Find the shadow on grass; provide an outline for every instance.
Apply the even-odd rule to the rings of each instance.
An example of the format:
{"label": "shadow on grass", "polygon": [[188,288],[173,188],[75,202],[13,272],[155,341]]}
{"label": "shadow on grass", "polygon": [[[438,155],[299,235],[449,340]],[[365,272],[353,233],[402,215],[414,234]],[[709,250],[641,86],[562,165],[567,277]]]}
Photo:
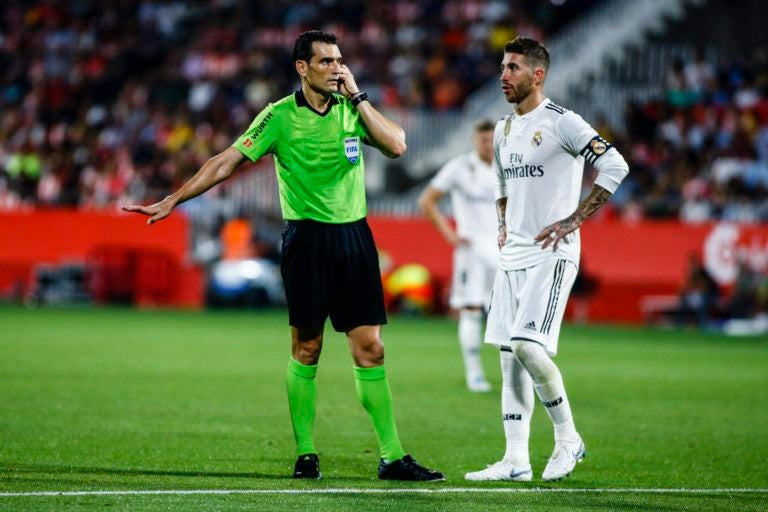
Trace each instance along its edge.
{"label": "shadow on grass", "polygon": [[[224,478],[247,479],[282,480],[289,482],[299,482],[292,478],[290,472],[275,474],[256,472],[184,471],[178,470],[146,468],[85,467],[66,465],[13,465],[0,468],[0,481],[6,482],[35,480],[23,475],[120,475],[141,477],[145,476],[201,478]],[[331,475],[330,480],[361,481],[371,481],[371,477],[365,476],[344,475]],[[325,481],[329,480],[330,475],[326,475]]]}
{"label": "shadow on grass", "polygon": [[271,474],[255,472],[225,472],[169,470],[163,469],[94,467],[82,467],[67,465],[58,466],[52,465],[34,465],[32,466],[13,466],[0,468],[1,473],[11,474],[15,473],[54,474],[79,474],[88,475],[92,474],[115,475],[142,476],[200,477],[205,478],[247,478],[270,479],[291,479],[289,474]]}

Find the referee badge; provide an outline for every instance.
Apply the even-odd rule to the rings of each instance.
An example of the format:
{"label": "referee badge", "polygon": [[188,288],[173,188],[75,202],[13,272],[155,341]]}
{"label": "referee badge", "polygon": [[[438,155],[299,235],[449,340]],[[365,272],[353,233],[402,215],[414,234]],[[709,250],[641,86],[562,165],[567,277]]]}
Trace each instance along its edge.
{"label": "referee badge", "polygon": [[356,164],[359,159],[360,155],[360,141],[359,137],[344,138],[344,145],[345,155],[348,160],[352,165]]}
{"label": "referee badge", "polygon": [[534,147],[538,147],[542,142],[542,132],[540,131],[536,131],[531,141],[532,146]]}

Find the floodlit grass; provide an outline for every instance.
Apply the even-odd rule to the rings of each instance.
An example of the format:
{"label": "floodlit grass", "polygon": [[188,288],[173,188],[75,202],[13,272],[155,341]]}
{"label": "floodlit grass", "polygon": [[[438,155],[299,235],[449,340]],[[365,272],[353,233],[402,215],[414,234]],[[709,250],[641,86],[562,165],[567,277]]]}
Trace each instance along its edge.
{"label": "floodlit grass", "polygon": [[[587,444],[588,456],[568,481],[547,485],[539,479],[553,444],[551,424],[540,406],[535,412],[531,448],[535,479],[531,484],[469,483],[462,475],[497,460],[504,451],[498,396],[499,378],[497,354],[489,346],[483,355],[495,392],[481,396],[466,392],[453,321],[394,317],[384,331],[388,369],[403,446],[421,462],[446,472],[448,483],[422,485],[376,481],[377,452],[373,431],[355,396],[351,361],[345,339],[328,328],[320,369],[316,438],[324,481],[299,483],[289,478],[295,453],[284,389],[284,373],[290,351],[285,312],[145,312],[115,309],[65,310],[4,307],[0,309],[0,492],[191,489],[435,489],[460,487],[517,489],[718,488],[768,489],[768,406],[768,339],[730,339],[696,332],[607,327],[564,326],[557,361],[563,372],[579,430]],[[146,510],[505,510],[765,510],[768,493],[671,494],[667,493],[451,493],[443,494],[283,494],[72,496],[0,496],[0,510],[102,509],[106,506]]]}

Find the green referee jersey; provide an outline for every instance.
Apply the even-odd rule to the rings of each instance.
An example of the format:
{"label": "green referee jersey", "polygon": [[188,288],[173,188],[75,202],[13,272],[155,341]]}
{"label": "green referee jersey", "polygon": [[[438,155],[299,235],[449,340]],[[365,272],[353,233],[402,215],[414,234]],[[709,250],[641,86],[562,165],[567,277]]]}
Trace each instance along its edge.
{"label": "green referee jersey", "polygon": [[368,133],[358,112],[344,96],[333,94],[325,113],[316,112],[309,104],[300,90],[268,106],[257,115],[248,130],[232,145],[253,162],[268,153],[274,154],[283,218],[289,220],[309,219],[329,223],[344,223],[358,220],[366,216],[362,145],[363,141],[368,140]]}

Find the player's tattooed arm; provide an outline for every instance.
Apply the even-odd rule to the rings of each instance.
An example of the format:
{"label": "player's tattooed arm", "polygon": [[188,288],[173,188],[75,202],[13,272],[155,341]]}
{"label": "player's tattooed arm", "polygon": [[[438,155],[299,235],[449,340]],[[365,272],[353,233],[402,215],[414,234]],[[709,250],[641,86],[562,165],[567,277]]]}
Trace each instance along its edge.
{"label": "player's tattooed arm", "polygon": [[564,239],[565,236],[579,228],[583,222],[598,210],[611,196],[612,193],[598,185],[594,185],[590,193],[580,204],[574,213],[568,217],[551,225],[544,228],[535,238],[536,241],[543,242],[542,249],[546,249],[551,244],[554,252],[557,248],[559,241]]}
{"label": "player's tattooed arm", "polygon": [[497,199],[496,204],[499,225],[498,226],[498,236],[497,241],[499,249],[503,247],[506,241],[506,222],[505,224],[507,201],[507,197],[504,197]]}

